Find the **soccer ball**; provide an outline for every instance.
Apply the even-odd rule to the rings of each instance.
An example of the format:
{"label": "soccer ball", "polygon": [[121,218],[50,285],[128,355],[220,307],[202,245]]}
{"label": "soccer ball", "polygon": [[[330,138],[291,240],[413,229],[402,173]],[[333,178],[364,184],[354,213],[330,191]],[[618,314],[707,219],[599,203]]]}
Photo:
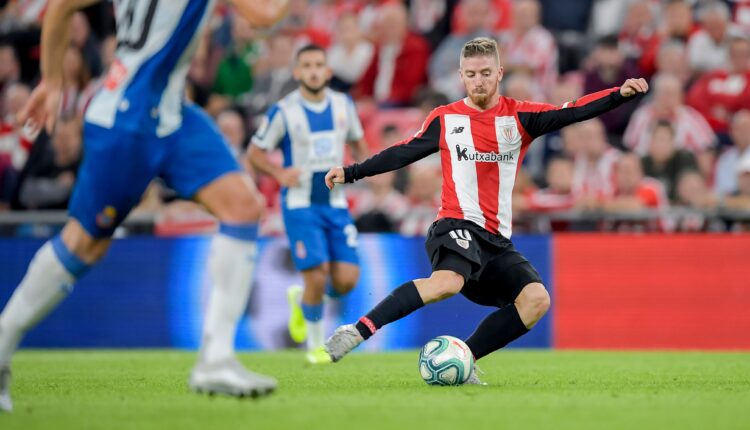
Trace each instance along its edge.
{"label": "soccer ball", "polygon": [[451,336],[440,336],[431,340],[422,348],[419,358],[419,370],[422,377],[427,384],[432,385],[451,386],[462,385],[468,380],[473,368],[474,362],[473,356],[467,345],[459,339]]}

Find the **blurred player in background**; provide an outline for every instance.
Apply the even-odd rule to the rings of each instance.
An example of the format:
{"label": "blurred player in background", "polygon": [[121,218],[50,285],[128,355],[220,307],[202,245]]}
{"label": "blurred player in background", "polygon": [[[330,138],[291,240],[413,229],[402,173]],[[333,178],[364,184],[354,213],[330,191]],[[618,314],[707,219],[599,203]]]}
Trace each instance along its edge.
{"label": "blurred player in background", "polygon": [[[352,100],[347,95],[329,89],[327,85],[331,75],[324,49],[316,45],[309,45],[300,49],[295,57],[294,76],[300,87],[270,108],[261,127],[253,138],[249,154],[250,161],[259,170],[274,177],[282,187],[282,213],[294,263],[304,278],[304,289],[295,286],[288,290],[288,299],[291,307],[289,329],[292,339],[297,342],[307,341],[307,360],[311,363],[329,363],[330,358],[323,348],[325,337],[323,322],[323,296],[339,297],[349,292],[356,285],[359,275],[357,249],[357,230],[348,211],[346,198],[342,189],[329,190],[324,181],[327,171],[343,162],[346,143],[352,144],[354,156],[360,159],[366,151],[362,127]],[[284,157],[283,166],[276,165],[269,158],[266,152],[280,148]]]}
{"label": "blurred player in background", "polygon": [[[460,75],[469,97],[433,110],[415,136],[376,155],[360,164],[333,168],[325,178],[329,187],[398,169],[436,152],[440,152],[443,172],[442,202],[436,221],[429,230],[426,247],[433,270],[430,278],[410,281],[399,287],[356,323],[339,327],[326,343],[326,350],[336,362],[385,325],[405,317],[425,305],[445,299],[460,292],[475,303],[500,308],[484,319],[466,342],[477,360],[504,346],[526,333],[549,310],[550,298],[537,271],[514,247],[511,241],[511,198],[516,176],[526,151],[535,138],[574,123],[589,119],[620,106],[635,95],[649,90],[644,79],[629,79],[620,87],[597,92],[559,106],[515,100],[500,96],[498,90],[503,73],[496,41],[486,38],[476,38],[465,44],[460,55]],[[468,383],[482,384],[473,370]]]}
{"label": "blurred player in background", "polygon": [[[261,209],[257,192],[249,177],[242,172],[217,129],[202,111],[184,100],[185,79],[202,30],[208,21],[215,3],[211,0],[116,0],[117,48],[116,57],[102,88],[93,99],[85,114],[84,137],[85,155],[70,205],[70,218],[60,234],[43,245],[33,258],[23,279],[0,315],[0,410],[10,411],[12,407],[9,389],[11,358],[24,334],[61,302],[70,292],[74,283],[102,258],[110,245],[113,232],[137,203],[150,181],[159,175],[184,197],[198,200],[220,220],[220,231],[213,240],[209,265],[213,282],[213,289],[206,314],[200,357],[191,374],[190,385],[193,390],[237,396],[255,396],[270,393],[276,386],[276,380],[247,371],[235,357],[234,342],[236,328],[248,298],[256,246],[257,224]],[[43,22],[41,57],[42,80],[18,118],[30,128],[46,127],[50,133],[55,123],[63,85],[63,56],[69,44],[71,23],[74,12],[98,0],[51,0]],[[286,9],[286,0],[233,0],[233,5],[239,13],[255,26],[269,26],[281,18]]]}

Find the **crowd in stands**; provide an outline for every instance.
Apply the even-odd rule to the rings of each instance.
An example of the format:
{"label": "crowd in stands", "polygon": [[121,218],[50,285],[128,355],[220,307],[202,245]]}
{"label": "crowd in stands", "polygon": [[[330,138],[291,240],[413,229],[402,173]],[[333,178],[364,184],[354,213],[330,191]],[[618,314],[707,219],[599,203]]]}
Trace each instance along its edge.
{"label": "crowd in stands", "polygon": [[[588,93],[620,85],[627,77],[646,77],[653,90],[646,96],[615,111],[537,139],[530,148],[515,184],[514,221],[522,230],[533,215],[569,211],[600,214],[663,213],[668,208],[694,209],[696,214],[714,210],[750,211],[750,0],[291,0],[288,16],[271,30],[256,29],[233,13],[226,1],[219,0],[190,70],[187,97],[207,110],[246,169],[254,176],[268,207],[262,231],[273,235],[281,232],[278,186],[272,179],[256,175],[244,160],[244,152],[266,109],[296,87],[290,68],[296,48],[313,42],[327,48],[333,88],[350,93],[356,102],[373,153],[414,134],[430,109],[465,96],[457,71],[460,48],[471,38],[487,35],[499,41],[505,75],[500,91],[506,96],[560,105]],[[104,2],[76,15],[62,66],[66,84],[59,122],[53,134],[31,135],[13,120],[39,78],[39,35],[45,0],[0,0],[0,210],[65,209],[82,155],[81,116],[89,99],[111,71],[116,49],[112,4]],[[411,235],[425,235],[440,204],[440,160],[430,157],[405,170],[367,179],[348,188],[352,210],[361,231],[388,231]],[[162,219],[191,221],[208,219],[195,204],[175,201],[174,193],[155,181],[138,210],[157,212]],[[636,228],[691,231],[742,228],[744,224],[716,226],[698,215],[682,219],[652,218]],[[616,223],[607,227],[629,229],[633,223]],[[571,229],[569,221],[551,226],[557,229]]]}

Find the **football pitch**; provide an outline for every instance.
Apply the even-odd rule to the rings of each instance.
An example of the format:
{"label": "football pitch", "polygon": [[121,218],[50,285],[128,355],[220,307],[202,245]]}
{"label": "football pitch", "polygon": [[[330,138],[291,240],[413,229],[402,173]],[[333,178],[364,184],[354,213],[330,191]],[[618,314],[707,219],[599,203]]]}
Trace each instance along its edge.
{"label": "football pitch", "polygon": [[312,367],[304,363],[301,351],[242,354],[242,361],[257,371],[277,376],[281,387],[272,397],[258,400],[202,397],[188,392],[186,381],[196,353],[177,351],[21,351],[14,360],[14,414],[0,416],[0,429],[305,429],[532,429],[750,429],[750,353],[500,351],[480,361],[488,386],[430,387],[421,381],[417,368],[418,351],[376,354],[357,353],[334,365]]}

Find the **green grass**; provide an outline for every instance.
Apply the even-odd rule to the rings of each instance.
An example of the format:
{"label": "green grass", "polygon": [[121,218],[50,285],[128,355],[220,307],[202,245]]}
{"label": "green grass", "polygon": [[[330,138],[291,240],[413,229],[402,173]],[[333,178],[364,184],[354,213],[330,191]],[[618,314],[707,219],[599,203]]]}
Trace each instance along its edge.
{"label": "green grass", "polygon": [[417,368],[417,351],[386,354],[355,354],[332,366],[307,367],[300,352],[245,354],[241,359],[258,371],[275,375],[280,381],[280,390],[269,399],[245,400],[200,397],[187,391],[186,378],[195,357],[193,353],[170,351],[22,351],[14,360],[14,398],[16,409],[12,415],[0,415],[0,429],[242,429],[350,429],[354,430],[437,429],[473,430],[480,429],[709,429],[750,429],[750,354],[732,353],[668,352],[653,353],[623,352],[502,351],[480,361],[489,387],[428,387],[421,381]]}

